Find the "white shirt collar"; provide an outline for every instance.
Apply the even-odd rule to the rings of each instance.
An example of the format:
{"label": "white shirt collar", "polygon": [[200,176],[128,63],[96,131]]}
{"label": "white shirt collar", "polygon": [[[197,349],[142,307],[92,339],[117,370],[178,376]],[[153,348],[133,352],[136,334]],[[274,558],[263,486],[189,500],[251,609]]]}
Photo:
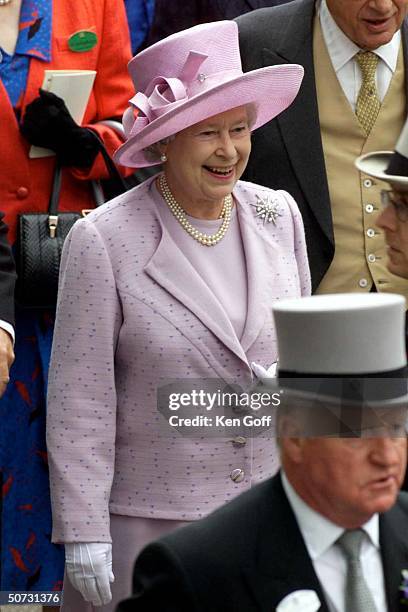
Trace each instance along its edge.
{"label": "white shirt collar", "polygon": [[[282,470],[281,474],[283,487],[296,518],[310,556],[313,561],[320,557],[332,546],[345,530],[341,527],[332,522],[305,503],[297,493]],[[374,546],[379,550],[379,519],[378,514],[375,514],[361,527],[366,533]]]}
{"label": "white shirt collar", "polygon": [[[318,9],[321,26],[323,35],[335,72],[337,72],[361,50],[356,44],[347,37],[334,20],[327,6],[326,0],[322,0]],[[392,72],[395,72],[401,39],[401,34],[399,29],[394,35],[390,42],[374,50],[374,52],[385,62]]]}

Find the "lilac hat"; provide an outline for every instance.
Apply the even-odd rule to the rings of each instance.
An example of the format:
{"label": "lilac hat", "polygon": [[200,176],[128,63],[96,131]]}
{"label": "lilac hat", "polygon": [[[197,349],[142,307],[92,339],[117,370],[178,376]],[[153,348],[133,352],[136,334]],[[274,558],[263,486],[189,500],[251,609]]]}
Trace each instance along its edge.
{"label": "lilac hat", "polygon": [[123,124],[127,141],[115,152],[114,159],[119,164],[132,167],[150,166],[161,162],[151,162],[145,155],[143,149],[203,120],[222,112],[244,105],[254,105],[256,118],[251,130],[256,129],[269,121],[289,106],[297,95],[303,76],[303,68],[297,63],[266,67],[243,73],[240,56],[237,24],[230,20],[198,25],[167,37],[136,55],[129,63],[128,68],[137,92],[123,116]]}

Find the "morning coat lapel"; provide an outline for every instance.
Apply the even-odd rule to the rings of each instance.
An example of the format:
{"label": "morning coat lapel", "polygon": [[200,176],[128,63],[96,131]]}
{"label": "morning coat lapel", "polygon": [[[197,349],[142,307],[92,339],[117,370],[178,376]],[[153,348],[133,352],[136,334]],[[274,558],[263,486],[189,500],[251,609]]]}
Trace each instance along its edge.
{"label": "morning coat lapel", "polygon": [[[406,18],[403,23],[401,30],[402,45],[403,49],[404,65],[407,66],[408,56],[408,19]],[[408,102],[408,69],[405,67],[405,93],[406,99]]]}
{"label": "morning coat lapel", "polygon": [[314,0],[306,0],[298,3],[297,11],[292,11],[291,18],[284,29],[280,40],[271,39],[276,51],[267,48],[263,50],[263,66],[288,63],[298,63],[304,67],[305,73],[299,93],[288,109],[277,117],[277,122],[295,173],[309,205],[322,229],[330,241],[334,243],[328,186],[326,177],[324,157],[321,139],[313,60],[313,38]]}
{"label": "morning coat lapel", "polygon": [[407,608],[400,603],[400,595],[399,588],[402,582],[402,578],[401,571],[404,569],[408,570],[408,505],[405,501],[405,511],[398,502],[390,511],[380,516],[380,542],[384,573],[385,585],[388,607],[388,612],[398,612]]}
{"label": "morning coat lapel", "polygon": [[[263,6],[262,1],[256,0],[243,0],[235,1],[233,6],[229,6],[228,4],[232,5],[234,3],[227,3],[223,0],[215,0],[215,4],[217,8],[217,11],[220,16],[220,19],[229,19],[235,17],[240,14],[259,8]],[[231,14],[229,10],[230,8],[233,16],[230,17]]]}
{"label": "morning coat lapel", "polygon": [[262,1],[258,0],[243,0],[243,5],[247,5],[248,9],[250,10],[254,10],[262,7],[263,5]]}
{"label": "morning coat lapel", "polygon": [[315,591],[321,603],[320,612],[329,612],[320,583],[315,572],[305,544],[294,515],[283,489],[280,473],[271,480],[270,495],[264,499],[264,504],[260,507],[257,523],[256,543],[252,548],[257,551],[255,556],[244,570],[246,582],[258,604],[260,612],[274,612],[282,599],[294,591],[302,589],[307,589]]}
{"label": "morning coat lapel", "polygon": [[[219,302],[192,265],[175,243],[162,222],[162,235],[158,247],[144,269],[147,274],[199,318],[205,327],[211,330],[213,334],[241,359],[247,363],[247,358],[239,342],[231,323]],[[189,332],[188,327],[182,330],[188,337]]]}
{"label": "morning coat lapel", "polygon": [[255,341],[263,327],[266,315],[267,301],[266,297],[268,293],[267,289],[273,281],[274,274],[271,265],[272,255],[270,245],[268,250],[262,234],[258,228],[253,208],[250,203],[245,201],[240,190],[236,187],[234,194],[237,205],[242,241],[245,254],[247,273],[247,316],[242,337],[240,342],[245,353]]}
{"label": "morning coat lapel", "polygon": [[246,5],[250,10],[254,10],[262,8],[269,8],[275,5],[271,0],[243,0],[243,5]]}

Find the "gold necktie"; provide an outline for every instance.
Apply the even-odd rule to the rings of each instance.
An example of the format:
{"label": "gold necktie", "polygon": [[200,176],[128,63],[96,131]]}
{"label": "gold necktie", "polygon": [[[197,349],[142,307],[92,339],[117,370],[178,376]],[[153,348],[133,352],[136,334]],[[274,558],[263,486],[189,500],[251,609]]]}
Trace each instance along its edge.
{"label": "gold necktie", "polygon": [[356,115],[360,123],[368,136],[376,120],[380,107],[380,102],[377,93],[375,80],[376,70],[379,59],[377,55],[370,51],[363,52],[359,51],[355,57],[361,69],[362,75],[362,84],[358,96],[356,106]]}

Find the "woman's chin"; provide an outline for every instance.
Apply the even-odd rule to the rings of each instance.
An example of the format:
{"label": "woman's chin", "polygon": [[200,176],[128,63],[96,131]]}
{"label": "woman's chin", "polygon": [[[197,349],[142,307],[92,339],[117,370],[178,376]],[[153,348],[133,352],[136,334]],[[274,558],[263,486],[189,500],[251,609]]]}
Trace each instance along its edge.
{"label": "woman's chin", "polygon": [[227,196],[231,194],[234,188],[236,181],[230,181],[222,185],[214,186],[208,186],[206,193],[207,197],[211,200],[217,201],[222,200]]}

